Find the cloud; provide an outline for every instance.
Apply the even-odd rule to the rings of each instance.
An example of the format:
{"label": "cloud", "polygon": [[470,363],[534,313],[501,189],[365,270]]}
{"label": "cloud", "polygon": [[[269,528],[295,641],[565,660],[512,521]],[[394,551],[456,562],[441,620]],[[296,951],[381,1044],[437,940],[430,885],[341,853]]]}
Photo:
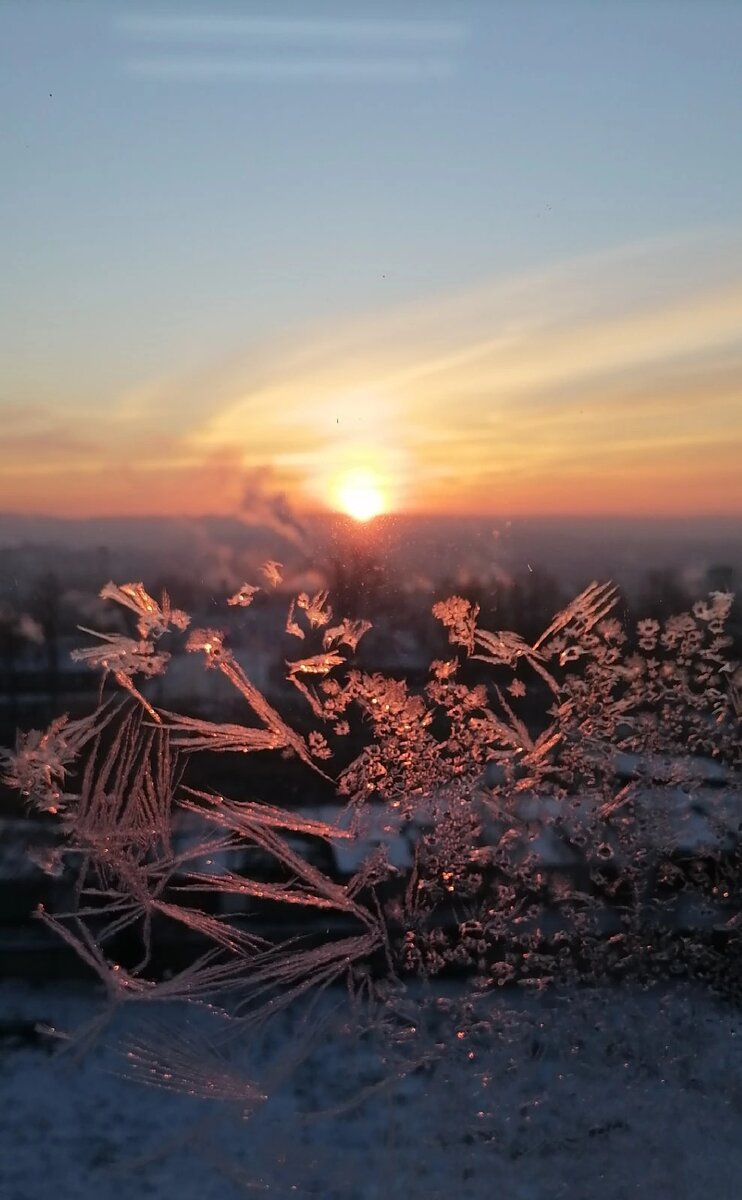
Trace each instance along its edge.
{"label": "cloud", "polygon": [[167,81],[214,82],[228,80],[295,82],[318,80],[343,83],[406,82],[451,76],[458,63],[458,55],[468,32],[462,21],[427,19],[417,20],[355,16],[345,17],[280,17],[245,15],[224,16],[205,12],[186,14],[130,13],[115,19],[115,28],[127,47],[126,71],[138,77]]}
{"label": "cloud", "polygon": [[[526,503],[521,484],[528,479],[536,506],[547,495],[548,476],[574,474],[579,460],[591,476],[599,499],[601,471],[618,456],[642,463],[651,491],[651,463],[677,463],[680,449],[691,446],[705,465],[710,493],[720,495],[712,464],[720,442],[742,445],[742,257],[734,243],[712,239],[640,247],[580,260],[547,271],[318,330],[291,348],[284,346],[215,372],[210,391],[215,403],[207,417],[184,434],[189,448],[243,445],[246,464],[275,463],[291,487],[320,502],[339,463],[366,459],[384,471],[400,502],[433,505],[440,479],[458,479],[457,507],[469,507],[472,480],[488,478]],[[184,382],[180,397],[188,408],[188,385]]]}
{"label": "cloud", "polygon": [[26,472],[45,471],[53,462],[80,463],[100,455],[101,443],[81,429],[73,418],[63,424],[46,406],[35,405],[7,404],[0,406],[0,417],[2,428],[3,471],[11,475]]}
{"label": "cloud", "polygon": [[17,430],[26,429],[36,424],[47,422],[49,416],[48,409],[40,405],[32,404],[7,403],[2,406],[3,425],[5,430],[10,428]]}
{"label": "cloud", "polygon": [[114,462],[104,457],[79,463],[72,461],[36,462],[0,472],[0,511],[79,516],[106,515],[149,516],[161,514],[195,517],[210,513],[239,513],[245,472],[241,462],[227,451],[156,461],[146,461],[133,454]]}
{"label": "cloud", "polygon": [[58,427],[53,427],[43,431],[20,433],[4,433],[2,441],[3,451],[26,456],[30,458],[38,457],[49,458],[68,458],[71,454],[82,455],[99,455],[101,448],[100,443]]}
{"label": "cloud", "polygon": [[101,453],[82,457],[88,431],[80,425],[45,431],[43,421],[9,430],[35,473],[44,475],[44,454],[29,458],[33,436],[49,449],[56,438],[60,461],[75,461],[71,439],[78,437],[75,490],[93,495],[101,463],[109,511],[245,511],[245,478],[250,481],[247,510],[252,513],[288,499],[300,509],[325,505],[340,471],[371,466],[383,482],[393,506],[417,511],[742,512],[738,464],[742,447],[742,254],[733,237],[720,235],[627,247],[534,272],[311,329],[294,341],[276,340],[195,373],[143,382],[95,425]]}
{"label": "cloud", "polygon": [[199,14],[178,14],[130,13],[116,17],[115,27],[125,37],[148,41],[194,41],[200,44],[206,39],[224,40],[245,39],[251,41],[289,43],[318,43],[325,46],[334,42],[372,44],[381,43],[452,46],[460,43],[466,37],[466,25],[460,21],[424,18],[416,20],[380,17],[322,17],[318,15],[303,18],[295,16],[218,15],[205,11]]}

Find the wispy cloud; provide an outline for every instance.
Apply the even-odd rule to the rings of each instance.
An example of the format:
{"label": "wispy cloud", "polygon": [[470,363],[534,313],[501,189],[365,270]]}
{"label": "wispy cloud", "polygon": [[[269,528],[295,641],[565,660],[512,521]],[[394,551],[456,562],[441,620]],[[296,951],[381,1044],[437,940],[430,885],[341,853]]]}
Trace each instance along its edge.
{"label": "wispy cloud", "polygon": [[241,38],[250,41],[291,43],[296,41],[326,44],[336,42],[347,44],[405,43],[415,45],[457,46],[466,37],[466,25],[460,21],[425,18],[417,20],[355,16],[326,18],[318,15],[309,17],[241,15],[221,15],[205,12],[196,15],[143,13],[123,14],[116,19],[117,30],[129,37],[149,41],[197,41]]}
{"label": "wispy cloud", "polygon": [[428,78],[445,78],[456,70],[468,31],[462,21],[387,19],[358,16],[334,18],[243,15],[130,13],[117,18],[114,25],[126,48],[125,70],[141,78],[205,82],[222,80],[363,82],[386,81],[412,82]]}
{"label": "wispy cloud", "polygon": [[[728,236],[629,247],[533,273],[306,331],[293,345],[280,342],[185,376],[144,382],[95,424],[101,452],[84,451],[85,426],[60,429],[57,458],[51,448],[58,434],[43,438],[44,413],[5,427],[17,440],[13,493],[60,495],[71,508],[73,493],[115,511],[239,511],[246,476],[263,479],[269,469],[271,495],[284,493],[303,507],[327,502],[332,480],[343,467],[370,466],[384,479],[393,504],[418,511],[563,512],[742,512],[742,246]],[[65,480],[64,463],[80,464]]]}
{"label": "wispy cloud", "polygon": [[[623,254],[593,257],[524,279],[513,280],[341,326],[269,361],[232,366],[213,380],[214,409],[184,439],[191,448],[242,444],[248,462],[272,461],[292,487],[320,500],[340,462],[371,461],[384,472],[399,502],[421,507],[481,503],[485,479],[498,486],[497,499],[522,509],[542,506],[557,490],[561,506],[571,485],[578,509],[587,501],[587,479],[599,508],[602,486],[617,493],[620,472],[644,478],[641,504],[650,502],[654,479],[663,477],[664,505],[681,505],[689,456],[704,467],[710,506],[742,505],[742,486],[714,470],[726,446],[742,447],[742,263],[739,246],[711,242],[628,248]],[[675,493],[667,491],[668,464],[675,464]]]}
{"label": "wispy cloud", "polygon": [[67,469],[73,464],[83,466],[88,461],[99,461],[103,447],[97,438],[92,438],[72,416],[63,422],[45,406],[9,404],[0,407],[0,417],[2,424],[3,472],[9,477],[30,472],[47,472],[59,463]]}

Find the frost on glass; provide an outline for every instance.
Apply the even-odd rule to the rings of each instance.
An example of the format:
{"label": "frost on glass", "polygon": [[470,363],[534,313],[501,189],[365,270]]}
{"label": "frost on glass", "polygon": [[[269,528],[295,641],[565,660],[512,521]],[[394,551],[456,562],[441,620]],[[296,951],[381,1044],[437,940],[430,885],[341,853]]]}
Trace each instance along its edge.
{"label": "frost on glass", "polygon": [[[714,591],[683,614],[625,624],[612,585],[591,583],[530,643],[517,633],[482,629],[477,606],[459,595],[434,604],[442,649],[421,686],[363,669],[357,651],[371,624],[335,611],[327,590],[288,598],[284,643],[275,646],[288,686],[290,720],[256,687],[219,628],[193,628],[186,614],[148,595],[141,584],[106,584],[100,596],[130,612],[132,636],[84,631],[93,640],[73,656],[101,674],[101,706],[84,719],[57,718],[45,732],[24,733],[2,759],[5,781],[57,826],[56,846],[39,862],[70,881],[68,909],[37,914],[98,976],[107,1000],[99,1027],[122,1006],[142,1002],[142,1023],[121,1053],[132,1078],[221,1102],[254,1121],[305,1062],[339,1043],[345,1065],[360,1055],[362,1086],[338,1078],[334,1104],[294,1114],[310,1123],[436,1076],[465,1138],[480,1120],[497,1132],[497,1077],[485,1063],[505,1045],[538,1056],[560,999],[621,982],[631,993],[675,979],[701,981],[724,993],[734,989],[742,904],[740,862],[742,677],[729,658],[732,594]],[[159,707],[152,684],[179,650],[200,657],[204,670],[221,673],[241,706],[241,719],[223,723]],[[275,802],[287,764],[334,791],[335,802],[303,806]],[[260,586],[245,582],[227,602],[251,621],[263,590],[282,583],[280,563],[265,563]],[[260,798],[251,764],[257,754],[274,758],[272,799]],[[231,795],[210,784],[221,755],[232,755]],[[183,1023],[164,1022],[156,1001],[183,1006]],[[268,1031],[277,1022],[282,1033],[271,1056]]]}

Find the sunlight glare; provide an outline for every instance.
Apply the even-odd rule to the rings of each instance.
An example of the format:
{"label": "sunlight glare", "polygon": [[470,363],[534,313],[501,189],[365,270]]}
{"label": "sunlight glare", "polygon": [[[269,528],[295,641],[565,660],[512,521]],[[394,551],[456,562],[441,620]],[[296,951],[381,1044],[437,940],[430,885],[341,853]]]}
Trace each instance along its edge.
{"label": "sunlight glare", "polygon": [[385,499],[378,476],[372,471],[365,468],[355,468],[348,471],[338,478],[334,491],[334,500],[337,508],[359,522],[365,522],[382,513],[386,507]]}

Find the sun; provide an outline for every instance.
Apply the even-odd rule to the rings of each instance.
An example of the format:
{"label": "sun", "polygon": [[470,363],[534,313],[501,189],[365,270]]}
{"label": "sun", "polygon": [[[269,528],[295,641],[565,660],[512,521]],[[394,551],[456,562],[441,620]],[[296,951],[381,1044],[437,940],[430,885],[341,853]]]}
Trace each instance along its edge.
{"label": "sun", "polygon": [[336,507],[358,522],[366,522],[385,511],[386,502],[381,482],[375,472],[366,468],[354,468],[346,471],[338,477],[333,490],[333,497]]}

